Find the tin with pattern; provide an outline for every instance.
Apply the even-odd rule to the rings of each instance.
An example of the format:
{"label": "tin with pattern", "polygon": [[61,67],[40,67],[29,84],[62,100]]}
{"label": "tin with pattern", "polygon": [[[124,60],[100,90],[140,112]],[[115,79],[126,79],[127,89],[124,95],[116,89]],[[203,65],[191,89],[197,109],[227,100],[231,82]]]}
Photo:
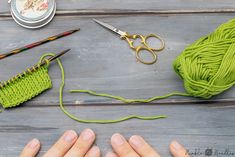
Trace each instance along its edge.
{"label": "tin with pattern", "polygon": [[10,0],[9,2],[11,6],[11,12],[12,16],[16,23],[26,28],[33,29],[39,28],[44,26],[50,22],[53,18],[55,14],[56,10],[56,5],[55,0]]}

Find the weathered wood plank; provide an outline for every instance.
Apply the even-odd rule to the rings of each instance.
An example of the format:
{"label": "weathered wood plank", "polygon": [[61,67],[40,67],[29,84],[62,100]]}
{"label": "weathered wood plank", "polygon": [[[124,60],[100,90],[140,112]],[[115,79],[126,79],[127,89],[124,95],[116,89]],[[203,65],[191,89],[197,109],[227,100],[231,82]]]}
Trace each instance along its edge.
{"label": "weathered wood plank", "polygon": [[[24,29],[14,23],[14,21],[7,19],[0,21],[0,34],[5,38],[0,38],[0,44],[1,52],[5,52],[15,48],[60,32],[78,27],[80,27],[81,31],[68,37],[55,41],[1,61],[0,64],[0,80],[5,80],[18,73],[37,62],[42,54],[46,52],[59,52],[70,47],[72,50],[62,58],[66,73],[66,77],[65,102],[73,105],[76,101],[81,104],[102,103],[118,103],[110,99],[94,97],[86,94],[74,94],[68,93],[68,90],[75,89],[87,89],[123,96],[127,98],[147,98],[157,95],[163,95],[173,91],[184,91],[182,80],[175,74],[172,67],[172,63],[185,47],[197,39],[201,36],[213,31],[218,25],[234,17],[234,14],[218,14],[208,15],[204,15],[182,15],[160,16],[97,16],[97,18],[114,25],[123,30],[133,33],[139,33],[143,34],[156,33],[163,37],[166,42],[166,47],[164,51],[159,54],[159,59],[157,63],[153,65],[144,65],[136,62],[133,52],[128,46],[126,42],[119,39],[119,37],[101,27],[92,21],[92,17],[56,17],[53,22],[43,29],[35,31]],[[58,92],[60,81],[60,75],[58,67],[54,62],[50,68],[50,74],[54,84],[53,88],[35,99],[26,105],[53,105],[58,103]],[[235,101],[235,88],[233,88],[210,101]],[[173,97],[168,99],[157,101],[160,103],[176,103],[201,101],[198,99],[177,97]]]}
{"label": "weathered wood plank", "polygon": [[[105,9],[117,9],[134,10],[132,9],[139,10],[175,10],[173,9],[179,10],[183,9],[200,10],[208,10],[219,9],[217,10],[226,9],[230,9],[234,8],[235,4],[235,2],[231,0],[205,0],[201,1],[195,0],[166,0],[157,0],[159,1],[153,0],[147,0],[149,1],[141,0],[121,0],[123,1],[117,0],[112,1],[108,0],[98,0],[100,1],[92,0],[81,0],[77,1],[73,0],[57,0],[57,6],[58,10],[76,10],[81,9],[81,10],[85,9],[92,10],[97,9],[101,10]],[[0,6],[0,12],[9,12],[9,5],[6,0],[5,1],[1,1]]]}
{"label": "weathered wood plank", "polygon": [[[69,29],[80,27],[81,31],[66,38],[39,47],[19,55],[0,61],[0,81],[5,80],[37,62],[41,55],[45,52],[58,52],[69,47],[73,50],[61,58],[66,71],[66,84],[64,100],[71,112],[83,118],[96,118],[100,119],[115,118],[131,114],[152,115],[166,114],[170,118],[153,121],[146,121],[132,120],[116,124],[103,125],[78,123],[70,119],[59,110],[58,103],[58,92],[60,81],[59,67],[53,63],[49,70],[53,81],[54,88],[18,108],[7,110],[0,114],[0,156],[17,156],[27,141],[35,137],[39,138],[43,144],[40,155],[47,150],[58,137],[67,129],[74,129],[78,131],[88,127],[94,129],[98,137],[96,142],[103,152],[110,150],[109,139],[114,132],[122,132],[127,138],[134,134],[139,134],[143,136],[165,157],[169,156],[168,145],[172,139],[177,139],[182,143],[192,152],[199,148],[203,154],[206,148],[217,149],[221,152],[228,148],[235,153],[235,144],[234,105],[225,104],[222,102],[235,102],[235,87],[209,101],[218,103],[200,104],[186,104],[190,102],[199,102],[199,99],[176,97],[158,101],[159,103],[187,103],[184,105],[150,105],[112,106],[119,102],[108,99],[95,97],[84,94],[69,94],[68,89],[89,89],[123,96],[129,98],[146,98],[157,95],[162,95],[174,91],[184,91],[182,82],[175,74],[172,68],[172,62],[186,46],[200,37],[210,32],[220,24],[234,17],[235,13],[227,14],[173,15],[173,13],[234,12],[235,1],[227,0],[222,1],[218,0],[180,0],[157,0],[134,0],[116,1],[102,0],[98,1],[92,0],[57,0],[58,10],[57,15],[118,14],[105,16],[73,16],[56,17],[47,27],[34,31],[21,28],[10,18],[0,18],[0,49],[2,53],[26,44]],[[142,34],[157,33],[165,39],[167,46],[165,50],[160,54],[158,63],[149,67],[136,62],[133,54],[126,43],[113,34],[100,27],[92,21],[93,17],[101,19],[129,32]],[[0,1],[0,15],[9,16],[9,7],[6,2]],[[145,15],[149,13],[153,14],[168,13],[164,15]],[[123,14],[136,14],[145,14],[139,15],[124,16]],[[76,102],[80,104],[73,105]]]}
{"label": "weathered wood plank", "polygon": [[[225,13],[235,13],[235,9],[201,9],[191,10],[193,9],[175,10],[134,10],[116,9],[109,9],[101,10],[97,9],[93,10],[86,9],[86,10],[57,10],[55,16],[81,16],[108,15],[162,15],[181,14],[206,14]],[[12,16],[10,12],[0,12],[0,19],[3,18],[11,18]]]}
{"label": "weathered wood plank", "polygon": [[[118,132],[124,134],[127,138],[134,134],[138,134],[144,136],[153,147],[159,150],[163,157],[169,157],[168,146],[171,140],[176,139],[185,145],[191,152],[198,148],[204,153],[205,149],[210,148],[222,151],[228,148],[233,152],[235,152],[235,134],[234,115],[235,109],[234,105],[220,108],[222,104],[214,105],[186,104],[188,105],[163,105],[153,106],[149,105],[133,106],[103,106],[95,107],[93,106],[67,107],[71,112],[80,117],[85,118],[99,118],[97,119],[116,118],[131,114],[150,115],[155,115],[164,114],[169,115],[167,119],[156,120],[152,121],[130,120],[122,123],[102,125],[96,124],[84,124],[78,123],[70,119],[60,111],[59,107],[22,107],[5,111],[0,114],[0,156],[17,156],[27,141],[35,137],[39,138],[43,145],[40,155],[47,150],[64,131],[68,129],[74,129],[79,132],[85,128],[91,128],[96,132],[97,136],[96,144],[101,147],[103,154],[111,149],[109,143],[109,139],[113,133]],[[226,157],[226,155],[221,155],[221,157]]]}

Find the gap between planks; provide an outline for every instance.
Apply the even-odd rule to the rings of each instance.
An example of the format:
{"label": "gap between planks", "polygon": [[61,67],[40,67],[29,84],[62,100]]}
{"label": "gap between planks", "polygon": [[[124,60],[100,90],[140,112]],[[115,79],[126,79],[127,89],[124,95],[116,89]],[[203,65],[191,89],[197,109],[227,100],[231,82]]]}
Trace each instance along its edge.
{"label": "gap between planks", "polygon": [[[190,102],[180,103],[182,102],[173,103],[167,102],[169,103],[156,103],[158,102],[152,103],[134,103],[130,104],[120,103],[88,103],[84,104],[68,103],[64,103],[64,106],[67,107],[97,107],[97,106],[101,107],[105,107],[116,106],[116,107],[121,106],[158,106],[163,106],[182,105],[187,105],[185,106],[194,105],[205,106],[213,108],[235,108],[235,106],[234,102],[215,102],[211,101],[203,102],[197,101],[199,102]],[[25,103],[19,106],[30,108],[47,107],[59,107],[59,103],[50,104],[46,103],[42,104],[43,103],[28,102],[30,103]],[[6,110],[8,110],[7,108]]]}
{"label": "gap between planks", "polygon": [[[79,16],[94,15],[137,15],[148,14],[152,15],[165,14],[194,14],[217,13],[235,13],[235,8],[230,8],[232,9],[202,9],[190,10],[185,9],[181,10],[135,10],[117,9],[104,9],[106,10],[98,9],[84,9],[66,10],[57,10],[56,13],[57,16],[76,16],[81,15]],[[0,12],[0,18],[7,17],[11,17],[11,13],[9,12]]]}

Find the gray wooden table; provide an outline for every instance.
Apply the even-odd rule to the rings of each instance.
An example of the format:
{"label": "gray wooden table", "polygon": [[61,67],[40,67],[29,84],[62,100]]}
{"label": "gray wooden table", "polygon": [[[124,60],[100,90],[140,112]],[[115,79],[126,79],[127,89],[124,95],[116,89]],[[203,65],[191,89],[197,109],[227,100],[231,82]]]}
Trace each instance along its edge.
{"label": "gray wooden table", "polygon": [[[198,152],[203,153],[194,156],[205,156],[204,151],[209,148],[214,151],[224,152],[226,149],[235,154],[235,104],[235,87],[207,102],[199,99],[182,97],[174,97],[157,101],[152,104],[144,104],[126,105],[110,99],[95,97],[84,94],[72,94],[67,91],[73,89],[88,89],[123,96],[127,98],[146,98],[157,95],[163,95],[173,91],[184,91],[182,80],[176,75],[172,68],[172,63],[185,47],[200,37],[211,32],[220,24],[235,17],[235,0],[229,0],[121,0],[99,0],[57,0],[58,10],[55,18],[50,24],[40,30],[27,30],[17,25],[10,16],[9,7],[6,1],[0,1],[0,47],[1,53],[63,31],[79,27],[81,31],[70,36],[33,49],[7,59],[0,61],[0,80],[5,80],[36,63],[42,54],[48,52],[57,52],[67,48],[73,49],[62,58],[66,73],[66,83],[64,99],[67,110],[81,118],[113,119],[131,114],[150,115],[166,114],[169,118],[152,121],[131,120],[115,124],[83,124],[72,120],[62,113],[58,105],[60,78],[59,67],[53,63],[49,72],[53,82],[53,88],[32,100],[16,108],[3,111],[0,115],[0,157],[17,156],[27,141],[35,137],[41,140],[42,146],[39,156],[45,152],[66,129],[73,129],[79,132],[85,128],[92,128],[97,134],[96,144],[100,146],[103,154],[111,149],[109,142],[111,135],[116,132],[122,133],[127,138],[134,134],[142,135],[155,148],[165,157],[169,157],[168,145],[172,139],[176,139],[185,145],[191,153]],[[121,41],[118,37],[102,28],[91,20],[95,17],[130,32],[146,34],[151,33],[157,33],[166,40],[166,48],[159,56],[158,62],[153,65],[144,65],[136,62],[132,52],[125,41]],[[224,157],[229,155],[218,155]]]}

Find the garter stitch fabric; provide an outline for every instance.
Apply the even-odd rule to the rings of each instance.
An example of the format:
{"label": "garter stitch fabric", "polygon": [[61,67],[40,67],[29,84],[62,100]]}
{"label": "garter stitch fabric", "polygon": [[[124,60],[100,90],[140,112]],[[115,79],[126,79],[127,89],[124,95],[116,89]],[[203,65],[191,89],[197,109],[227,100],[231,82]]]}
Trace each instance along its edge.
{"label": "garter stitch fabric", "polygon": [[36,96],[47,89],[51,88],[52,84],[50,78],[48,74],[48,65],[46,65],[41,67],[36,70],[26,74],[23,76],[14,77],[11,79],[3,83],[3,84],[7,84],[5,86],[0,89],[0,105],[1,103],[4,108],[9,108],[17,106],[26,101]]}
{"label": "garter stitch fabric", "polygon": [[208,35],[201,38],[192,44],[187,47],[177,58],[174,62],[173,65],[175,72],[182,78],[184,82],[184,86],[186,90],[191,96],[204,98],[206,99],[210,98],[215,95],[217,95],[233,86],[235,83],[235,19],[233,19],[221,25],[212,33]]}

